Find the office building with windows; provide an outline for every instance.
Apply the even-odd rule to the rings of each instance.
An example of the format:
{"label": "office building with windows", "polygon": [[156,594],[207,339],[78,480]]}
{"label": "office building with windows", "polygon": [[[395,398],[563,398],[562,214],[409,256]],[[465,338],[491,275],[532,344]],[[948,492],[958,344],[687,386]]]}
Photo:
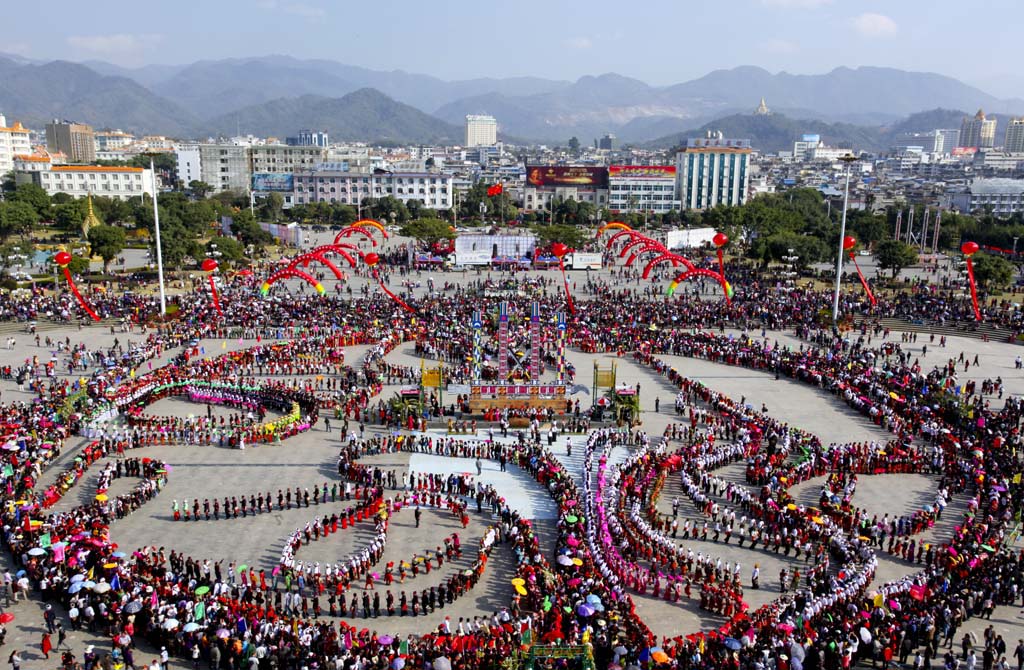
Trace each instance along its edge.
{"label": "office building with windows", "polygon": [[721,204],[736,206],[746,203],[749,184],[749,169],[752,150],[748,139],[725,139],[719,131],[704,138],[692,138],[687,140],[686,146],[680,149],[676,156],[677,190],[681,209],[709,209]]}
{"label": "office building with windows", "polygon": [[495,117],[488,115],[467,115],[465,123],[465,146],[470,148],[480,146],[492,146],[497,144],[497,123]]}
{"label": "office building with windows", "polygon": [[391,196],[406,203],[416,199],[426,208],[443,210],[451,207],[453,203],[454,178],[450,175],[421,172],[387,172],[359,173],[329,170],[311,170],[298,172],[293,175],[293,190],[291,202],[296,205],[320,202],[357,205],[367,198],[375,199]]}
{"label": "office building with windows", "polygon": [[96,159],[96,143],[93,128],[89,125],[63,121],[55,120],[46,125],[46,138],[47,148],[52,152],[63,152],[70,163],[93,163]]}
{"label": "office building with windows", "polygon": [[20,184],[27,180],[41,187],[51,196],[63,192],[73,197],[100,196],[124,200],[148,194],[153,195],[153,172],[147,168],[68,165],[55,165],[47,169],[25,173],[19,173],[15,176]]}
{"label": "office building with windows", "polygon": [[996,118],[987,118],[983,110],[979,109],[974,117],[964,117],[961,127],[958,146],[963,147],[990,148],[994,146],[996,123]]}
{"label": "office building with windows", "polygon": [[14,160],[16,156],[32,154],[30,138],[30,131],[19,122],[15,122],[8,128],[5,116],[0,113],[0,178],[14,169]]}
{"label": "office building with windows", "polygon": [[1004,147],[1004,151],[1012,153],[1017,153],[1024,152],[1024,117],[1014,117],[1009,120],[1005,134]]}
{"label": "office building with windows", "polygon": [[613,213],[628,212],[646,212],[662,214],[679,208],[679,201],[676,196],[677,182],[677,167],[672,165],[611,165],[608,169],[608,207]]}

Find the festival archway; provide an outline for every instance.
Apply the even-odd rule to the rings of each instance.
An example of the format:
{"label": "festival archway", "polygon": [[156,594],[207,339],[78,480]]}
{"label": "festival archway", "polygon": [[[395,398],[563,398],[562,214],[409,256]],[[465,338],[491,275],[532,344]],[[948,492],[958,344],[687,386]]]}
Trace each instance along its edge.
{"label": "festival archway", "polygon": [[600,237],[606,230],[615,229],[620,229],[626,231],[633,230],[627,224],[620,222],[610,222],[600,227],[596,232],[595,239]]}
{"label": "festival archway", "polygon": [[318,261],[329,269],[339,281],[343,279],[343,274],[339,268],[332,262],[321,254],[310,252],[297,257],[288,265],[288,269],[298,269],[297,267],[300,263],[303,267],[307,267],[311,261]]}
{"label": "festival archway", "polygon": [[657,257],[648,263],[645,267],[642,274],[642,278],[647,279],[655,266],[661,263],[668,261],[672,262],[674,267],[681,265],[685,266],[690,271],[698,269],[693,263],[686,258],[675,253],[667,252]]}
{"label": "festival archway", "polygon": [[661,243],[656,241],[651,241],[636,252],[632,253],[625,263],[625,267],[630,267],[640,255],[651,252],[666,253],[668,252],[667,248]]}
{"label": "festival archway", "polygon": [[733,290],[731,286],[720,273],[701,268],[688,270],[680,274],[670,283],[666,293],[666,297],[673,296],[680,283],[688,279],[695,277],[707,277],[713,279],[721,285],[726,297],[727,303],[731,303],[731,299],[733,295]]}
{"label": "festival archway", "polygon": [[353,269],[357,267],[357,262],[349,251],[354,251],[360,258],[365,254],[354,245],[346,243],[336,243],[338,244],[322,245],[311,250],[306,254],[317,254],[321,256],[332,253],[343,257]]}
{"label": "festival archway", "polygon": [[367,226],[375,228],[381,233],[384,239],[388,239],[389,235],[384,226],[378,221],[371,219],[360,219],[349,226],[357,228]]}
{"label": "festival archway", "polygon": [[635,239],[639,237],[642,238],[647,238],[642,233],[629,229],[613,234],[606,243],[606,250],[610,250],[619,238],[623,236],[629,236]]}
{"label": "festival archway", "polygon": [[378,244],[377,239],[366,230],[361,227],[350,226],[339,232],[334,241],[335,244],[339,243],[344,238],[351,237],[353,234],[358,233],[362,235],[370,241],[375,248]]}
{"label": "festival archway", "polygon": [[625,257],[629,250],[639,244],[661,244],[653,239],[643,235],[636,235],[633,239],[626,244],[619,253],[619,258]]}
{"label": "festival archway", "polygon": [[264,281],[260,289],[260,294],[266,298],[272,285],[281,280],[292,277],[301,279],[311,285],[323,296],[326,291],[322,284],[306,272],[290,266],[273,274]]}

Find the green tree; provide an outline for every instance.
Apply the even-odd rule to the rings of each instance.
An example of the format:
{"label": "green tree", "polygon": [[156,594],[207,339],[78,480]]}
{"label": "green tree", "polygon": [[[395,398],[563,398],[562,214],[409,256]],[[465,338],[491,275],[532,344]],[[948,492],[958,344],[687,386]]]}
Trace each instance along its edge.
{"label": "green tree", "polygon": [[259,248],[273,241],[273,236],[268,232],[263,230],[252,215],[247,209],[233,215],[231,229],[232,233],[245,245],[252,245]]}
{"label": "green tree", "polygon": [[282,194],[275,192],[268,192],[262,199],[260,207],[260,211],[263,217],[264,217],[272,222],[276,222],[280,221],[283,215],[283,210],[284,200]]}
{"label": "green tree", "polygon": [[973,270],[977,283],[986,289],[1004,289],[1012,283],[1016,270],[1014,265],[1004,258],[984,253],[973,256]]}
{"label": "green tree", "polygon": [[16,200],[10,202],[0,203],[0,237],[6,238],[10,234],[24,235],[40,222],[39,215],[36,210],[29,202]]}
{"label": "green tree", "polygon": [[9,196],[8,200],[27,203],[33,207],[38,216],[37,220],[47,220],[50,213],[51,198],[41,187],[31,183],[25,183],[17,186],[14,192]]}
{"label": "green tree", "polygon": [[454,239],[455,235],[448,222],[438,219],[429,218],[412,221],[403,226],[400,231],[403,236],[411,237],[431,247],[437,241]]}
{"label": "green tree", "polygon": [[885,270],[891,270],[893,279],[897,276],[901,270],[918,262],[918,253],[912,246],[897,240],[888,239],[880,242],[877,246],[875,254],[879,267]]}
{"label": "green tree", "polygon": [[126,239],[125,230],[119,226],[100,225],[92,228],[88,236],[93,255],[99,255],[103,260],[105,274],[108,270],[109,262],[117,257],[125,247]]}
{"label": "green tree", "polygon": [[58,228],[70,233],[80,233],[83,220],[84,220],[84,212],[80,203],[75,201],[56,205],[53,209],[53,219]]}
{"label": "green tree", "polygon": [[36,250],[35,246],[31,241],[25,240],[21,240],[13,243],[3,245],[0,249],[0,263],[4,268],[8,268],[23,264],[34,257]]}
{"label": "green tree", "polygon": [[206,248],[206,252],[213,252],[215,248],[221,255],[220,260],[229,262],[233,264],[245,259],[245,247],[240,241],[230,237],[218,236],[208,242]]}
{"label": "green tree", "polygon": [[547,246],[553,243],[560,242],[570,248],[580,249],[590,240],[583,229],[576,226],[555,224],[557,225],[537,225],[532,228],[535,233],[541,246]]}
{"label": "green tree", "polygon": [[[191,234],[178,222],[173,222],[165,226],[161,221],[161,249],[163,261],[166,266],[181,268],[185,263],[187,259],[197,260],[203,257],[203,248]],[[154,252],[152,258],[155,262],[156,256]]]}
{"label": "green tree", "polygon": [[215,189],[211,185],[203,181],[197,180],[193,180],[188,183],[188,188],[198,199],[204,199]]}

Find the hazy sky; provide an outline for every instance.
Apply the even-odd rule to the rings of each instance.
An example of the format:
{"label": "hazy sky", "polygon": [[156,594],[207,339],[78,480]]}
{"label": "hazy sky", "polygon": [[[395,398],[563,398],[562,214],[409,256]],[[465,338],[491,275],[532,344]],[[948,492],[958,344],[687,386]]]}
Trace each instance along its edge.
{"label": "hazy sky", "polygon": [[571,80],[583,75],[616,72],[658,85],[685,81],[715,69],[754,64],[775,72],[820,73],[837,66],[878,65],[949,74],[1004,97],[1024,96],[1024,80],[1011,53],[1024,20],[1024,4],[1019,0],[742,0],[707,2],[695,0],[518,0],[511,2],[444,0],[429,2],[402,0],[219,0],[133,3],[112,0],[23,2],[0,25],[0,51],[39,59],[104,60],[129,66],[284,53],[301,58],[326,58],[377,69],[401,69],[449,78],[528,75]]}

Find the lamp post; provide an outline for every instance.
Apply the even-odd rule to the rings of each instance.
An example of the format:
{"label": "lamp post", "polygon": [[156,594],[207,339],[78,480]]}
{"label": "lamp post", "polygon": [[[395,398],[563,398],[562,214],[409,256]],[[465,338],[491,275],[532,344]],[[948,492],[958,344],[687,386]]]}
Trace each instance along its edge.
{"label": "lamp post", "polygon": [[158,193],[158,184],[155,169],[154,158],[150,154],[151,171],[153,186],[153,204],[157,259],[158,277],[160,301],[160,311],[161,315],[166,315],[166,296],[162,258],[161,237],[157,197]]}
{"label": "lamp post", "polygon": [[858,159],[851,154],[847,154],[839,159],[845,164],[845,185],[843,205],[837,255],[835,289],[833,299],[832,321],[834,326],[837,324],[838,318],[843,260],[843,243],[845,236],[849,192],[850,176],[850,164]]}

